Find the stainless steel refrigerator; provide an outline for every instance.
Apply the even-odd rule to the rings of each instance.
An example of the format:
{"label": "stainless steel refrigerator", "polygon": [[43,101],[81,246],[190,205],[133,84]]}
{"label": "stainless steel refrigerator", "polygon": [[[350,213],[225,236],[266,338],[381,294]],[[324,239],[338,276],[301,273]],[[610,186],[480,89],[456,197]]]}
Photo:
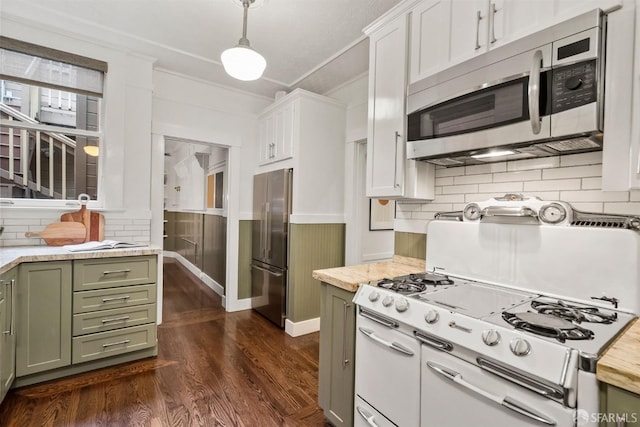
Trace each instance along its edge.
{"label": "stainless steel refrigerator", "polygon": [[286,316],[287,281],[288,245],[289,217],[291,210],[292,169],[283,169],[276,171],[255,175],[254,182],[252,235],[252,308],[283,329]]}

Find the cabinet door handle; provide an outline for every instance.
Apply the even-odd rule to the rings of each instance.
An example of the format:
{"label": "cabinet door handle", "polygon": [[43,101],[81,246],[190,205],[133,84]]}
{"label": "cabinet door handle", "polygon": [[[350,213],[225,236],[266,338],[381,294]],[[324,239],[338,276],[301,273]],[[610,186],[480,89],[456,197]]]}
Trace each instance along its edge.
{"label": "cabinet door handle", "polygon": [[131,340],[127,339],[125,340],[124,340],[116,342],[103,344],[102,347],[105,348],[113,346],[121,345],[125,345],[131,342],[129,341]]}
{"label": "cabinet door handle", "polygon": [[491,2],[491,14],[490,21],[491,33],[490,44],[494,44],[497,40],[495,36],[495,21],[497,9],[496,8],[495,3]]}
{"label": "cabinet door handle", "polygon": [[[347,357],[347,335],[346,330],[343,336],[343,349],[342,356],[343,354],[342,361],[343,367],[345,367],[349,364],[349,360]],[[345,327],[347,323],[348,311],[351,305],[346,302],[343,302],[344,323]]]}
{"label": "cabinet door handle", "polygon": [[477,11],[476,26],[476,33],[475,50],[477,50],[481,48],[479,41],[480,22],[482,19],[482,15],[480,10]]}
{"label": "cabinet door handle", "polygon": [[0,280],[0,284],[4,284],[5,288],[5,293],[10,287],[11,291],[11,315],[9,329],[1,332],[4,334],[13,336],[15,335],[15,331],[14,327],[15,323],[15,313],[16,309],[15,298],[15,287],[14,289],[15,280],[13,279],[7,282],[1,281]]}
{"label": "cabinet door handle", "polygon": [[401,136],[399,132],[397,130],[395,133],[395,138],[394,165],[394,185],[397,189],[398,188],[400,187],[400,183],[398,181],[398,140]]}
{"label": "cabinet door handle", "polygon": [[115,270],[105,271],[104,270],[103,275],[118,274],[126,274],[132,271],[130,270],[132,269],[124,269],[120,270]]}
{"label": "cabinet door handle", "polygon": [[105,303],[113,301],[127,300],[131,297],[127,295],[126,296],[116,297],[102,298],[102,302]]}
{"label": "cabinet door handle", "polygon": [[102,324],[110,323],[115,322],[121,322],[130,319],[130,316],[122,316],[122,317],[106,319],[103,319],[101,320]]}

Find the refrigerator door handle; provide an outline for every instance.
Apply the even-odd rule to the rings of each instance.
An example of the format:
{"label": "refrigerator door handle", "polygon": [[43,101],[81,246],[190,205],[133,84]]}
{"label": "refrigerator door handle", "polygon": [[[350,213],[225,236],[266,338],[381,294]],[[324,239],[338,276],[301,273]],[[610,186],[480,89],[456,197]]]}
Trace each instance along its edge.
{"label": "refrigerator door handle", "polygon": [[264,203],[262,207],[262,213],[260,221],[261,227],[261,250],[262,260],[266,259],[266,250],[267,246],[266,239],[267,241],[268,228],[266,222],[267,213],[268,209],[268,203]]}
{"label": "refrigerator door handle", "polygon": [[271,203],[267,202],[266,205],[266,211],[265,211],[267,231],[266,236],[266,259],[271,260],[271,236],[272,224],[271,222],[272,218],[271,207]]}
{"label": "refrigerator door handle", "polygon": [[284,276],[283,275],[283,273],[279,273],[256,265],[252,265],[252,267],[256,269],[267,273],[273,276],[278,277]]}

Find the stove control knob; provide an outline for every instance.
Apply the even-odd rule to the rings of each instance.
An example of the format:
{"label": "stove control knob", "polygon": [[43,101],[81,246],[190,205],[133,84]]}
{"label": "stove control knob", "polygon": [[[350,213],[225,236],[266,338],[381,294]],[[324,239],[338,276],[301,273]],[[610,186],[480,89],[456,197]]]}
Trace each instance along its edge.
{"label": "stove control knob", "polygon": [[380,295],[378,291],[374,290],[369,294],[368,298],[370,302],[375,302],[379,299]]}
{"label": "stove control knob", "polygon": [[501,337],[499,333],[495,330],[494,329],[490,329],[488,330],[484,330],[482,333],[482,339],[485,344],[489,346],[494,346],[501,342]]}
{"label": "stove control knob", "polygon": [[385,297],[382,302],[382,303],[384,307],[388,307],[393,304],[393,296],[387,295],[389,296],[385,296]]}
{"label": "stove control knob", "polygon": [[424,317],[426,322],[429,324],[433,324],[439,321],[439,316],[438,312],[434,310],[431,310],[426,313]]}
{"label": "stove control knob", "polygon": [[527,341],[523,339],[518,338],[514,339],[510,342],[510,348],[513,354],[520,357],[525,356],[529,354],[531,350],[531,346]]}
{"label": "stove control knob", "polygon": [[395,307],[398,312],[406,312],[409,307],[409,302],[406,298],[402,297],[400,297],[396,300],[395,305]]}

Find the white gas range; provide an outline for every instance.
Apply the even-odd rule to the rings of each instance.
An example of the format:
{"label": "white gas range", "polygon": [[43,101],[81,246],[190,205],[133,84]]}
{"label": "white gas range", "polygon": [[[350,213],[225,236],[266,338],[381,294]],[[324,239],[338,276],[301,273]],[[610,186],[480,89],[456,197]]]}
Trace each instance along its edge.
{"label": "white gas range", "polygon": [[428,226],[427,273],[381,281],[377,287],[361,286],[353,301],[358,305],[356,345],[355,425],[443,427],[450,426],[537,426],[546,425],[569,426],[597,425],[598,389],[595,377],[596,362],[606,347],[640,311],[640,220],[636,217],[582,213],[561,202],[547,202],[515,195],[467,205],[464,211],[446,213]]}

